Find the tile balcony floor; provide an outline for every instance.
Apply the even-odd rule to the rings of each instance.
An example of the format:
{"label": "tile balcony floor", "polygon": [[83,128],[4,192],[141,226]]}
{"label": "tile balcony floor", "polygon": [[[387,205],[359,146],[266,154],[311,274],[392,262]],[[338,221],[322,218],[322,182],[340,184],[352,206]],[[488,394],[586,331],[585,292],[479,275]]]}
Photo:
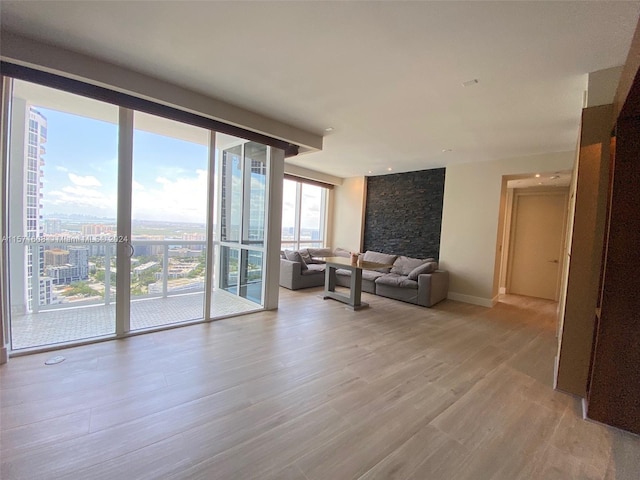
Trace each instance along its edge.
{"label": "tile balcony floor", "polygon": [[[12,350],[16,350],[84,339],[113,334],[115,327],[115,304],[106,305],[100,304],[65,308],[59,308],[26,315],[13,315],[11,320]],[[137,330],[203,318],[204,293],[200,292],[166,297],[157,297],[133,299],[131,303],[131,330]],[[222,317],[261,309],[260,306],[247,300],[219,290],[213,290],[212,295],[212,317]]]}

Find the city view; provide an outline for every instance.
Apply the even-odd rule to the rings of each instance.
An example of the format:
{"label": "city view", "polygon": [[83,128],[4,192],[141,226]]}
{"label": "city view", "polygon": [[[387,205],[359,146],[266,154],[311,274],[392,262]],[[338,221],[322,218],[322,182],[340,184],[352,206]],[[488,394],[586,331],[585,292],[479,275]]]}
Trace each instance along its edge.
{"label": "city view", "polygon": [[[116,273],[116,244],[118,240],[115,219],[76,218],[59,215],[43,218],[43,234],[32,246],[41,248],[43,259],[43,276],[41,280],[45,289],[51,288],[50,294],[45,293],[45,297],[50,299],[49,304],[69,303],[83,301],[101,301],[108,297],[115,298]],[[139,233],[130,238],[135,251],[131,259],[131,296],[137,296],[170,292],[203,290],[205,279],[205,225],[188,223],[133,221],[133,229]],[[164,270],[166,244],[167,271]],[[162,281],[166,273],[167,279],[165,288]]]}
{"label": "city view", "polygon": [[[263,295],[263,256],[266,215],[268,148],[264,145],[137,111],[128,127],[133,139],[130,159],[123,165],[119,145],[119,106],[14,79],[11,114],[9,169],[10,200],[8,242],[12,348],[22,348],[115,333],[117,321],[127,331],[260,309]],[[116,316],[117,284],[123,277],[117,266],[129,267],[130,284],[126,288],[132,301],[124,313]],[[216,196],[212,206],[208,204],[210,135],[216,135],[214,179]],[[206,225],[209,218],[214,224],[213,250],[210,267],[207,261]],[[119,209],[119,190],[131,194],[131,208],[123,214]],[[130,226],[130,238],[118,238],[119,213]],[[124,186],[119,172],[131,168],[131,177]],[[210,277],[212,289],[204,291]]]}
{"label": "city view", "polygon": [[[268,148],[264,145],[217,133],[214,169],[215,196],[212,208],[208,203],[210,130],[135,111],[130,127],[133,141],[132,158],[123,166],[133,171],[124,191],[131,194],[131,209],[124,214],[130,224],[131,238],[118,238],[119,170],[123,168],[119,155],[119,107],[22,81],[13,80],[9,169],[10,200],[8,250],[9,255],[11,324],[13,349],[114,333],[116,329],[116,285],[119,278],[118,265],[129,266],[130,330],[248,311],[262,305],[268,169]],[[283,190],[281,248],[293,249],[323,245],[326,191],[318,186],[285,180]],[[214,224],[212,269],[208,271],[206,225],[209,218]],[[209,312],[204,313],[206,295],[211,297]],[[116,253],[130,255],[130,262],[118,258]],[[210,274],[212,291],[204,292]],[[117,248],[119,243],[126,243],[127,249]]]}

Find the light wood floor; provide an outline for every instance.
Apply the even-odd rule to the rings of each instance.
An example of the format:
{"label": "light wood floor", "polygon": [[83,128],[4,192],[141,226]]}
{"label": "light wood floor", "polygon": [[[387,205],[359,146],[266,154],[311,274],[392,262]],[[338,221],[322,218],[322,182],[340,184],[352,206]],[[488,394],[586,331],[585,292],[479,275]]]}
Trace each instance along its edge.
{"label": "light wood floor", "polygon": [[[329,480],[352,479],[640,479],[640,437],[582,420],[578,400],[551,389],[555,344],[555,303],[510,296],[492,310],[447,300],[430,309],[363,294],[371,308],[354,313],[333,300],[321,301],[319,288],[293,292],[282,289],[280,310],[49,353],[16,358],[0,368],[1,479],[278,479]],[[60,353],[67,358],[63,363],[45,367],[44,360]]]}

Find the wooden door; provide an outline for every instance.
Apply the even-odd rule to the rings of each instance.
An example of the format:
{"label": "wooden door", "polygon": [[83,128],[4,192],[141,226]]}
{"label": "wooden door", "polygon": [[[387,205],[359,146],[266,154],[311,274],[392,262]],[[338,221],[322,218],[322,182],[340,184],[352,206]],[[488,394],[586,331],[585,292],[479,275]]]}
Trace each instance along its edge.
{"label": "wooden door", "polygon": [[566,188],[556,192],[537,192],[515,191],[514,200],[507,286],[507,293],[517,294],[553,300],[557,301],[562,258],[562,244],[566,219],[566,209],[568,197]]}

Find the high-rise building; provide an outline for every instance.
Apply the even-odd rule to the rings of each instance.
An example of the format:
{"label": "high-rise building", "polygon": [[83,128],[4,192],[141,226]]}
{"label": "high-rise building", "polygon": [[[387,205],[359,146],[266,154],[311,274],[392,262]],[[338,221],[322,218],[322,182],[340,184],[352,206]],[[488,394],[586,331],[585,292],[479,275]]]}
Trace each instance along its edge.
{"label": "high-rise building", "polygon": [[44,266],[57,266],[64,265],[69,263],[69,251],[56,248],[48,250],[44,251]]}
{"label": "high-rise building", "polygon": [[[26,172],[25,178],[26,194],[26,225],[25,236],[29,238],[36,238],[44,235],[41,223],[41,194],[44,160],[42,156],[45,152],[46,134],[47,121],[45,117],[33,107],[29,107],[28,132],[25,153],[26,160],[25,164]],[[44,269],[44,255],[39,246],[35,245],[27,250],[27,276],[28,280],[32,279],[34,267],[41,273]],[[29,302],[33,299],[32,282],[28,281],[27,287]]]}
{"label": "high-rise building", "polygon": [[10,144],[11,149],[9,171],[10,188],[15,192],[13,198],[22,198],[22,202],[14,202],[10,208],[9,221],[9,231],[12,236],[28,239],[10,247],[10,258],[13,265],[24,265],[23,269],[13,268],[12,273],[12,288],[11,292],[13,308],[30,311],[38,306],[52,303],[53,297],[51,280],[44,277],[44,252],[42,246],[35,240],[44,236],[44,223],[42,215],[42,206],[45,144],[47,140],[47,118],[22,98],[14,97],[12,103],[12,124]]}
{"label": "high-rise building", "polygon": [[81,228],[83,235],[99,235],[107,233],[112,233],[112,228],[110,225],[100,224],[84,224]]}
{"label": "high-rise building", "polygon": [[48,235],[53,235],[62,233],[62,227],[61,220],[57,219],[44,219],[44,233]]}
{"label": "high-rise building", "polygon": [[78,274],[79,280],[85,280],[88,278],[89,268],[89,249],[84,246],[68,246],[69,258],[69,264],[73,265],[73,266],[78,268]]}

